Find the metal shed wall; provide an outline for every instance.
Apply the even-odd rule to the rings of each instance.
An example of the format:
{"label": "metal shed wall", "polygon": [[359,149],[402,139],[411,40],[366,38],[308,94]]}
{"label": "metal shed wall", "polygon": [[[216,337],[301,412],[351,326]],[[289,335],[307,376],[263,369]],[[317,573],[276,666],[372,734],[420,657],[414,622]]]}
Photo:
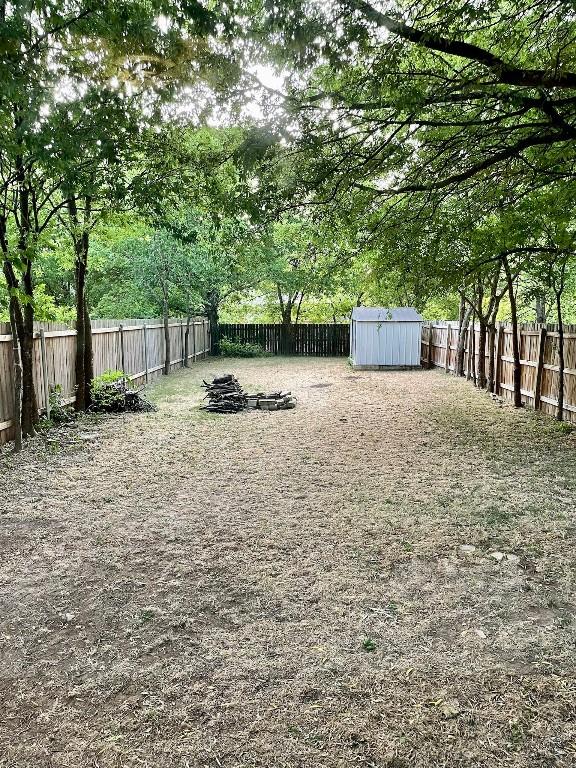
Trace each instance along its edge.
{"label": "metal shed wall", "polygon": [[[353,312],[351,323],[351,360],[354,367],[419,367],[421,354],[421,334],[422,320],[415,310],[402,307],[400,311],[381,308],[359,308],[365,311]],[[394,319],[401,317],[406,319]]]}

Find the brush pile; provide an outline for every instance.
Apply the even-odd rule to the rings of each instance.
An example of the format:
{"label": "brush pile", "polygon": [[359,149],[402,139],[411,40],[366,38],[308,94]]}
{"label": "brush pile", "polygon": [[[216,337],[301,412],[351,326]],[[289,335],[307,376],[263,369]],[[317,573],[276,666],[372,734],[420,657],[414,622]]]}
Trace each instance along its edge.
{"label": "brush pile", "polygon": [[235,413],[245,409],[247,406],[247,397],[236,378],[232,374],[228,374],[214,378],[210,384],[203,380],[203,386],[207,393],[204,399],[209,401],[207,404],[202,406],[202,409],[214,413]]}
{"label": "brush pile", "polygon": [[114,413],[125,412],[151,412],[157,410],[156,406],[145,398],[142,389],[133,388],[128,378],[117,372],[110,372],[94,379],[91,386],[91,392],[92,402],[89,410],[97,412],[110,412]]}

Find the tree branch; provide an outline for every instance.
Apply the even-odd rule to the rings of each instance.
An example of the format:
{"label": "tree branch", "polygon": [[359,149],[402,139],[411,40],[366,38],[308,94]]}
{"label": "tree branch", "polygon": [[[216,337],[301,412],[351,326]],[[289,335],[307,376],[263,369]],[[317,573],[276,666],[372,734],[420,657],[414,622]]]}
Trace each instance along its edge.
{"label": "tree branch", "polygon": [[570,140],[574,136],[567,135],[563,134],[544,134],[528,137],[519,141],[515,144],[486,158],[482,161],[471,166],[464,171],[449,176],[429,184],[408,184],[402,187],[394,189],[379,189],[357,182],[352,182],[351,186],[377,195],[398,194],[409,192],[419,192],[437,190],[456,185],[473,177],[493,166],[503,161],[519,155],[524,149],[534,146],[547,145]]}
{"label": "tree branch", "polygon": [[576,88],[576,73],[568,71],[553,72],[541,69],[524,69],[506,62],[491,52],[479,46],[459,40],[453,40],[433,32],[420,30],[379,11],[364,0],[348,0],[349,6],[360,13],[369,21],[408,41],[425,48],[476,62],[486,67],[500,83],[525,87],[566,88]]}

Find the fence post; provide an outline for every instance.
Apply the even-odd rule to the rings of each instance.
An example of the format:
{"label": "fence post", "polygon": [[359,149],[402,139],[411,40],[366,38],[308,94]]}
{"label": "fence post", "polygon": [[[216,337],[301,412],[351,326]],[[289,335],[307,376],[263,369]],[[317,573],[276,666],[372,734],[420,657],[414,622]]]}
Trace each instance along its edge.
{"label": "fence post", "polygon": [[541,406],[541,395],[544,366],[545,344],[547,332],[546,326],[541,326],[538,339],[537,354],[538,355],[536,376],[534,392],[534,409],[539,410]]}
{"label": "fence post", "polygon": [[126,373],[125,368],[125,358],[124,335],[124,328],[122,324],[120,324],[119,327],[120,352],[121,354],[121,369],[123,373]]}
{"label": "fence post", "polygon": [[448,373],[449,371],[449,365],[450,347],[451,327],[447,321],[446,330],[446,336],[445,359],[445,372]]}
{"label": "fence post", "polygon": [[196,320],[195,316],[192,320],[192,356],[193,362],[196,362]]}
{"label": "fence post", "polygon": [[180,329],[181,347],[182,367],[184,367],[185,363],[185,359],[184,338],[184,331],[182,318],[180,324]]}
{"label": "fence post", "polygon": [[144,323],[143,328],[143,339],[144,353],[145,375],[145,380],[147,384],[149,380],[148,348],[148,328],[146,323]]}
{"label": "fence post", "polygon": [[47,419],[50,419],[51,414],[50,397],[50,389],[48,375],[48,370],[47,355],[45,333],[44,329],[40,329],[41,355],[41,361],[43,378],[44,388],[44,404]]}
{"label": "fence post", "polygon": [[210,322],[208,320],[204,320],[204,356],[205,360],[212,349],[212,345],[213,341],[212,338]]}
{"label": "fence post", "polygon": [[433,364],[433,325],[431,320],[428,326],[428,338],[427,361],[427,368],[432,370]]}

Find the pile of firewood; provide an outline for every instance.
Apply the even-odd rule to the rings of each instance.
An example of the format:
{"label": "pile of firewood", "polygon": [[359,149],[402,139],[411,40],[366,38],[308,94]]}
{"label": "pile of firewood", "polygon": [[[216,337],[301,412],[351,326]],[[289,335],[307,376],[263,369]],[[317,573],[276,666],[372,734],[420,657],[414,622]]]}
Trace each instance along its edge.
{"label": "pile of firewood", "polygon": [[235,413],[250,408],[265,410],[279,410],[296,408],[296,398],[288,391],[276,391],[268,394],[261,392],[254,394],[246,394],[235,377],[231,373],[216,378],[210,383],[203,381],[203,386],[207,393],[204,399],[209,402],[201,407],[204,410],[215,413]]}
{"label": "pile of firewood", "polygon": [[290,391],[282,391],[280,392],[249,394],[247,396],[247,404],[249,408],[255,408],[263,410],[276,410],[291,409],[296,407],[296,398],[292,395]]}
{"label": "pile of firewood", "polygon": [[214,378],[210,384],[203,380],[203,385],[207,393],[204,399],[208,399],[208,403],[201,407],[207,411],[217,413],[235,413],[245,409],[247,406],[247,397],[236,378],[232,374],[228,374]]}

